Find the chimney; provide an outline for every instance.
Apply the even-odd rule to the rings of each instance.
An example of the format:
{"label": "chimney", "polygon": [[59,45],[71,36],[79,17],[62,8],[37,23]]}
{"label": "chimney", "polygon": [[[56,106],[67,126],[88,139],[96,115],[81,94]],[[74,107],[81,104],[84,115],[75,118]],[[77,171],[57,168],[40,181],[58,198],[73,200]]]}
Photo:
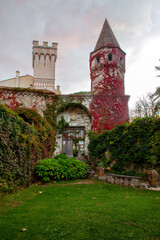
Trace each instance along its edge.
{"label": "chimney", "polygon": [[19,76],[20,72],[18,71],[16,71],[16,87],[19,87],[20,85]]}

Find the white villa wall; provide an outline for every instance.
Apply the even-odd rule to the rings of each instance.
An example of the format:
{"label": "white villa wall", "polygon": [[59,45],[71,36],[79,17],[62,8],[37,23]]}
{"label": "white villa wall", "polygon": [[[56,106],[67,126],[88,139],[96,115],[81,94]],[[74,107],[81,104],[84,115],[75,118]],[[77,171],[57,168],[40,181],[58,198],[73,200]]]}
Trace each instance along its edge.
{"label": "white villa wall", "polygon": [[31,88],[29,87],[33,86],[33,76],[26,74],[28,75],[22,76],[17,76],[17,79],[16,77],[14,78],[9,79],[0,81],[0,86],[11,87],[16,88],[14,87],[27,88]]}

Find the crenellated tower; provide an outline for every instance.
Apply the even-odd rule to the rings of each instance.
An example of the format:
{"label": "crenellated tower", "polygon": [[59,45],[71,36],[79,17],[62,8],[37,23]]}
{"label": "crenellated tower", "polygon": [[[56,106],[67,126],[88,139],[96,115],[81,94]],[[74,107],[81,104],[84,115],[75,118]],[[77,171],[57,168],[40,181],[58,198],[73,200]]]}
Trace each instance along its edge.
{"label": "crenellated tower", "polygon": [[103,129],[112,129],[116,124],[120,124],[126,121],[129,121],[128,108],[128,102],[129,96],[125,95],[124,81],[125,67],[125,52],[121,49],[119,44],[106,18],[103,26],[94,51],[90,55],[90,64],[91,86],[91,92],[93,95],[93,101],[91,102],[90,109],[93,116],[93,129],[97,129],[97,127],[102,130]]}
{"label": "crenellated tower", "polygon": [[39,45],[39,41],[33,41],[33,59],[34,79],[34,87],[37,89],[45,89],[50,91],[55,92],[55,64],[57,57],[57,47],[58,43],[52,43],[52,46],[48,46],[48,42],[43,42],[43,46]]}

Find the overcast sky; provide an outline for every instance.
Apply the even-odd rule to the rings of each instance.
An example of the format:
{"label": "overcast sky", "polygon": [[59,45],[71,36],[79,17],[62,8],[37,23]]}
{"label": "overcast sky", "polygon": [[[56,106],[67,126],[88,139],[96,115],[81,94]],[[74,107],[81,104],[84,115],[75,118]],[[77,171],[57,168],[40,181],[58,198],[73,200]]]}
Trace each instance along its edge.
{"label": "overcast sky", "polygon": [[52,42],[58,42],[58,55],[56,65],[56,85],[61,85],[61,90],[63,94],[79,91],[90,91],[89,55],[94,49],[104,22],[105,18],[107,18],[114,33],[123,51],[127,52],[126,53],[125,93],[130,96],[130,108],[135,104],[133,103],[148,92],[154,92],[160,84],[160,79],[155,76],[159,73],[155,71],[155,66],[160,64],[160,0],[0,0],[0,80],[15,77],[16,70],[20,70],[20,75],[33,74],[32,63],[32,44],[33,40],[39,40],[40,44],[44,41],[48,41],[50,46]]}

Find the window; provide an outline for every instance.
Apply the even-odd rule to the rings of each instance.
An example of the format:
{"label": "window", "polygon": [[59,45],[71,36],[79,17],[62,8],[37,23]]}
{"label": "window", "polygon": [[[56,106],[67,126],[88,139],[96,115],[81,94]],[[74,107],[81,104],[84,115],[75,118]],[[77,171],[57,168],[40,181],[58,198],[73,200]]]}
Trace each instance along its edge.
{"label": "window", "polygon": [[120,63],[123,64],[123,59],[124,58],[120,57]]}
{"label": "window", "polygon": [[97,56],[95,60],[96,66],[99,62],[99,56]]}
{"label": "window", "polygon": [[112,61],[112,54],[109,54],[108,56],[108,60],[111,61]]}

